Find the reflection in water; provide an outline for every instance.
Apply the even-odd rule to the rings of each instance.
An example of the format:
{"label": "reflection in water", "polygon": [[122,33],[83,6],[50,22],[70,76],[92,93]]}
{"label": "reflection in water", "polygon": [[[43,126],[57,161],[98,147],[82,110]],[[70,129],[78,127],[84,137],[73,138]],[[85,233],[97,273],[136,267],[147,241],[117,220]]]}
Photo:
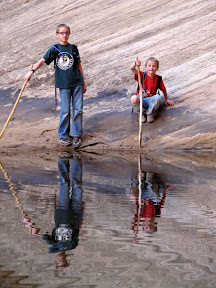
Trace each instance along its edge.
{"label": "reflection in water", "polygon": [[131,228],[133,230],[133,234],[136,239],[139,231],[139,227],[142,227],[143,231],[149,233],[153,233],[157,231],[157,226],[156,217],[160,217],[161,213],[161,210],[163,207],[168,189],[172,189],[172,187],[161,184],[159,176],[157,174],[150,172],[146,172],[142,171],[141,166],[141,160],[139,157],[138,170],[133,170],[131,174],[131,187],[129,191],[130,201],[136,203],[136,211],[134,215],[134,220],[133,224]]}
{"label": "reflection in water", "polygon": [[78,244],[79,240],[79,230],[81,226],[82,220],[83,207],[82,198],[82,163],[79,154],[74,154],[70,159],[67,155],[63,154],[61,155],[58,161],[58,165],[60,184],[59,200],[57,204],[56,196],[54,200],[55,202],[55,227],[50,236],[47,232],[44,236],[43,234],[43,239],[46,240],[49,245],[51,245],[49,249],[49,253],[57,253],[57,267],[68,267],[69,263],[66,256],[65,251],[75,249]]}
{"label": "reflection in water", "polygon": [[3,173],[5,178],[9,185],[9,188],[12,193],[13,197],[14,197],[21,212],[22,216],[22,222],[26,223],[25,227],[29,229],[29,234],[36,235],[39,233],[40,229],[36,227],[35,228],[35,223],[33,223],[28,215],[24,210],[23,206],[20,199],[17,195],[17,191],[15,189],[14,185],[9,176],[2,163],[0,161],[0,167]]}
{"label": "reflection in water", "polygon": [[[9,174],[2,168],[4,175],[0,173],[1,207],[0,211],[1,237],[0,278],[2,287],[42,287],[46,288],[59,287],[122,287],[126,288],[139,287],[215,287],[215,213],[215,169],[174,162],[158,163],[143,157],[137,166],[136,155],[126,155],[125,158],[86,154],[82,153],[82,162],[78,155],[55,157],[48,154],[21,161],[11,156],[3,158]],[[83,199],[85,203],[85,215],[81,229],[83,214]],[[132,226],[134,237],[130,229],[133,216],[134,220]],[[125,192],[130,188],[130,199]],[[172,185],[176,188],[168,192]],[[21,216],[26,228],[20,220]],[[65,269],[55,269],[61,267]]]}

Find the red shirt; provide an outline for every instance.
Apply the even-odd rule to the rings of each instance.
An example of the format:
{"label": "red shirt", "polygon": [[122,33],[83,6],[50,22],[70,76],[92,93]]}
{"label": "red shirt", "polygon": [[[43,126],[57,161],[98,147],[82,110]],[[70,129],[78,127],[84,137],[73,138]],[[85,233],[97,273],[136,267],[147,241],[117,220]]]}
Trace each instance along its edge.
{"label": "red shirt", "polygon": [[[155,73],[155,76],[153,78],[149,77],[147,73],[146,72],[144,82],[145,90],[147,90],[147,96],[150,97],[156,94],[157,82],[158,77]],[[165,87],[162,79],[159,86],[160,91],[161,90],[165,90]],[[142,79],[144,71],[140,71],[140,75],[141,79]],[[138,80],[138,75],[135,74],[134,78],[137,82]],[[136,95],[138,95],[139,91],[138,92],[137,90]]]}

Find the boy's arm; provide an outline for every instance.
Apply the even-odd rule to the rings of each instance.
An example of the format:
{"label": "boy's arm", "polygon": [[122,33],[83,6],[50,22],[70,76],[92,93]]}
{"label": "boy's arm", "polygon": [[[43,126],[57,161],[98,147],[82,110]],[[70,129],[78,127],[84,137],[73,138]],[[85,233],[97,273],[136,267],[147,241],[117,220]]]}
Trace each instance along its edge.
{"label": "boy's arm", "polygon": [[[43,58],[41,58],[33,67],[31,70],[31,71],[28,72],[25,76],[25,80],[29,81],[33,73],[38,69],[45,63],[45,59]],[[35,71],[32,71],[33,70]]]}
{"label": "boy's arm", "polygon": [[86,86],[85,82],[84,75],[81,63],[82,62],[78,62],[78,68],[83,78],[84,83],[83,84],[83,95],[85,93],[87,89]]}
{"label": "boy's arm", "polygon": [[164,85],[163,89],[161,89],[164,95],[165,99],[165,103],[166,107],[167,105],[172,106],[174,105],[174,101],[169,99],[167,93],[165,86]]}
{"label": "boy's arm", "polygon": [[130,69],[136,76],[138,73],[137,68],[136,70],[136,66],[141,66],[141,61],[137,59],[134,61],[135,62],[131,64]]}

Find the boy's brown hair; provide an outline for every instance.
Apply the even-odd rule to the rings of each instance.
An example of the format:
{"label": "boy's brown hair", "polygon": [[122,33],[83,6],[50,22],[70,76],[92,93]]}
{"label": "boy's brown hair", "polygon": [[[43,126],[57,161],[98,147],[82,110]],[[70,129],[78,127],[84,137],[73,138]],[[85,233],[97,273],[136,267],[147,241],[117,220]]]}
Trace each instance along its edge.
{"label": "boy's brown hair", "polygon": [[157,63],[157,67],[159,70],[159,60],[157,58],[153,57],[149,57],[146,61],[145,66],[147,66],[148,61],[153,61]]}
{"label": "boy's brown hair", "polygon": [[56,29],[56,33],[58,33],[60,29],[60,28],[64,27],[62,28],[67,28],[69,31],[70,34],[70,27],[68,25],[64,24],[59,24]]}

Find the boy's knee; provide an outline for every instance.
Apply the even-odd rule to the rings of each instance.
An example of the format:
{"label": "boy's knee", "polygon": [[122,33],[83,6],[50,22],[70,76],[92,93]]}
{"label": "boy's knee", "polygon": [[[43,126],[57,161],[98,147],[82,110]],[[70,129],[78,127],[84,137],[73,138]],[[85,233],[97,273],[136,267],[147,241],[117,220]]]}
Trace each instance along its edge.
{"label": "boy's knee", "polygon": [[138,103],[139,101],[139,97],[138,99],[137,95],[133,95],[131,98],[131,104],[135,104],[134,105]]}
{"label": "boy's knee", "polygon": [[157,95],[156,93],[155,98],[158,102],[161,102],[161,96],[158,94]]}
{"label": "boy's knee", "polygon": [[161,96],[158,94],[157,94],[153,96],[152,99],[152,103],[160,105],[161,101]]}
{"label": "boy's knee", "polygon": [[83,114],[83,110],[79,110],[81,109],[77,110],[79,109],[75,109],[73,115],[74,120],[78,115],[82,115]]}

